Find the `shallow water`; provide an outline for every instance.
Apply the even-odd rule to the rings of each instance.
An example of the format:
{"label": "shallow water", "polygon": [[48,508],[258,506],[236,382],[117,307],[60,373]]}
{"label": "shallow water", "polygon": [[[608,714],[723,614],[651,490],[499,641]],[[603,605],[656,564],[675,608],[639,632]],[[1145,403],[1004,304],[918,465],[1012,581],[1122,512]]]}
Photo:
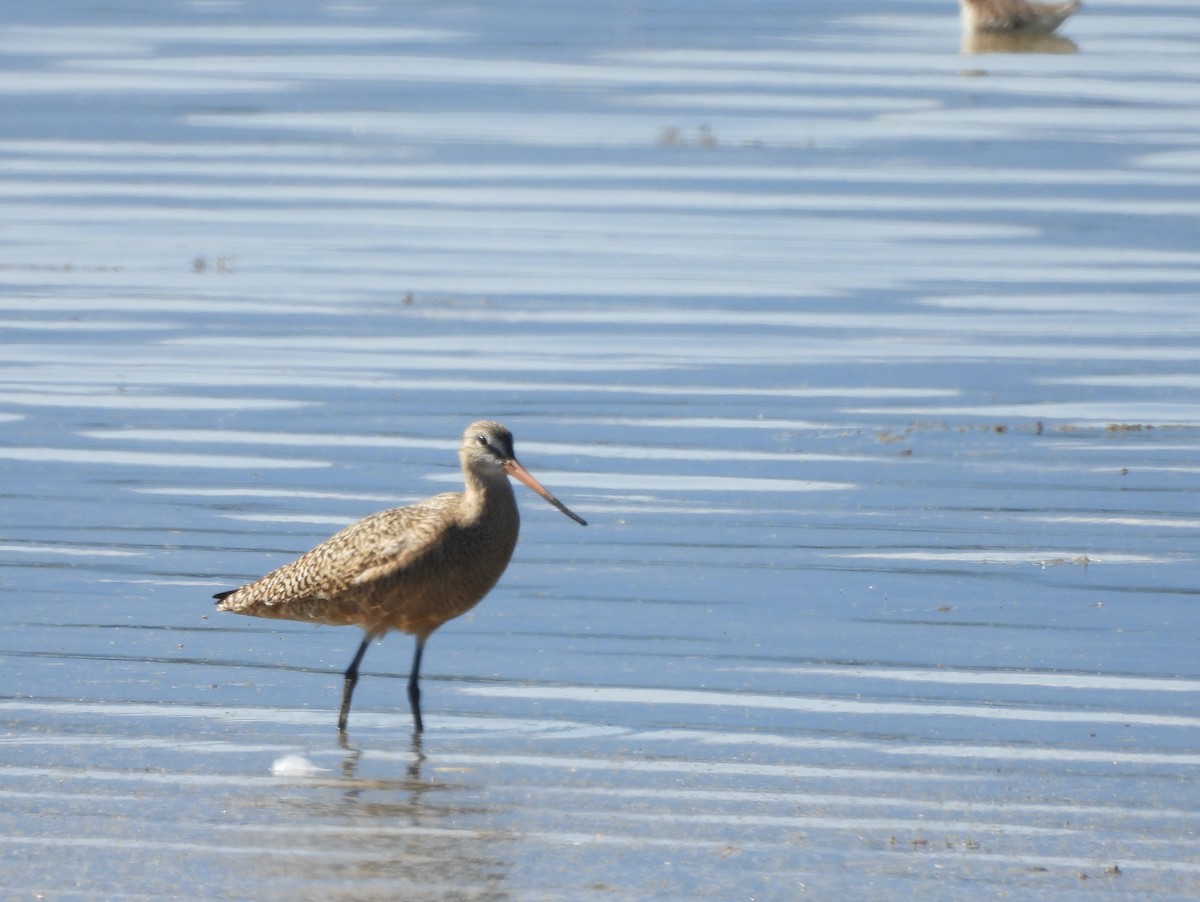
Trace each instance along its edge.
{"label": "shallow water", "polygon": [[[952,4],[670,5],[591,8],[294,4],[278,15],[240,2],[46,7],[14,11],[0,39],[0,466],[3,470],[0,798],[0,883],[12,898],[681,899],[922,898],[1194,898],[1200,889],[1196,585],[1200,195],[1200,22],[1186,3],[1091,5],[1063,28],[1077,52],[963,54]],[[460,429],[482,415],[510,425],[524,464],[591,525],[581,529],[519,487],[525,523],[514,564],[481,607],[435,634],[425,657],[425,737],[414,747],[404,690],[411,640],[393,635],[367,653],[345,750],[333,730],[342,673],[360,638],[353,632],[216,614],[208,596],[268,571],[365,513],[453,487]]]}

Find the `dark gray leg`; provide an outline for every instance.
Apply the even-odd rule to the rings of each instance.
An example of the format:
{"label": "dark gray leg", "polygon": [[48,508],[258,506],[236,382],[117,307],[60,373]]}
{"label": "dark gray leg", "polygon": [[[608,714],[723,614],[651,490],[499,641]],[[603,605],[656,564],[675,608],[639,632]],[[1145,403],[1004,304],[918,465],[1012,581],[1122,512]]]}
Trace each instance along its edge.
{"label": "dark gray leg", "polygon": [[344,734],[346,730],[352,695],[358,679],[358,671],[360,663],[370,643],[374,637],[369,632],[364,638],[356,654],[344,675],[344,681],[343,692],[338,723],[338,731]]}
{"label": "dark gray leg", "polygon": [[414,656],[408,686],[408,695],[413,716],[415,732],[419,733],[423,731],[423,723],[420,706],[419,672],[426,636],[417,636]]}

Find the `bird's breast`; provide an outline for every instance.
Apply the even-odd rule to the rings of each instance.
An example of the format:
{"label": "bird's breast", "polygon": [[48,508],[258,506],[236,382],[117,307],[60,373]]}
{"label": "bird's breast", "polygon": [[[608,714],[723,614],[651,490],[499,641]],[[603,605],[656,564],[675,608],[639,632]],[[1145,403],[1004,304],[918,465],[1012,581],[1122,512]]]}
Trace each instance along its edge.
{"label": "bird's breast", "polygon": [[373,602],[370,607],[376,611],[379,621],[389,629],[399,629],[409,633],[427,635],[447,621],[461,615],[479,603],[496,584],[509,564],[516,544],[517,531],[516,527],[497,523],[490,517],[448,527],[420,561],[415,561],[392,579],[384,580],[372,588]]}

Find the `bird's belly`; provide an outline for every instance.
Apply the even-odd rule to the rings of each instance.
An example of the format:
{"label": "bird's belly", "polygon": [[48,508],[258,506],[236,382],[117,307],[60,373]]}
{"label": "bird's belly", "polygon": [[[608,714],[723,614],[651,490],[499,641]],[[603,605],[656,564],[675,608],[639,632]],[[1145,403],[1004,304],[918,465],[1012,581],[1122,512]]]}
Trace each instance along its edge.
{"label": "bird's belly", "polygon": [[357,622],[366,629],[383,630],[399,630],[410,634],[427,636],[443,624],[469,611],[483,599],[495,580],[485,587],[472,591],[428,591],[414,592],[401,589],[381,592],[362,608],[362,617]]}
{"label": "bird's belly", "polygon": [[479,603],[497,583],[507,566],[513,548],[508,542],[494,553],[483,555],[452,555],[431,564],[430,568],[415,568],[393,579],[362,587],[364,594],[357,605],[362,614],[355,622],[367,629],[384,630],[400,630],[407,633],[427,636],[446,622],[467,612]]}

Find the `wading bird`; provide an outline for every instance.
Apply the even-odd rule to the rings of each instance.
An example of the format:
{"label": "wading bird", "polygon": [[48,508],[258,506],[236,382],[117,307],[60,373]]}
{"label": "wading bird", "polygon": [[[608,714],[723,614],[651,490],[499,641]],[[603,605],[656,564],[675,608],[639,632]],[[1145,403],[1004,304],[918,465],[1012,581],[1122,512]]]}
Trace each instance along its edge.
{"label": "wading bird", "polygon": [[416,643],[407,692],[417,733],[423,730],[418,679],[424,644],[437,627],[473,608],[497,582],[508,565],[518,538],[519,514],[509,476],[518,479],[567,516],[584,526],[587,522],[569,510],[524,469],[515,456],[511,432],[499,423],[479,420],[465,429],[459,454],[466,490],[439,494],[414,505],[378,512],[350,525],[294,561],[245,586],[215,595],[218,609],[253,616],[362,627],[366,634],[345,674],[338,726],[344,735],[359,666],[369,644],[394,629],[413,635]]}
{"label": "wading bird", "polygon": [[1045,3],[1028,0],[959,0],[964,31],[971,32],[1006,32],[1049,33],[1053,31],[1082,6],[1080,0],[1069,0],[1065,2]]}

